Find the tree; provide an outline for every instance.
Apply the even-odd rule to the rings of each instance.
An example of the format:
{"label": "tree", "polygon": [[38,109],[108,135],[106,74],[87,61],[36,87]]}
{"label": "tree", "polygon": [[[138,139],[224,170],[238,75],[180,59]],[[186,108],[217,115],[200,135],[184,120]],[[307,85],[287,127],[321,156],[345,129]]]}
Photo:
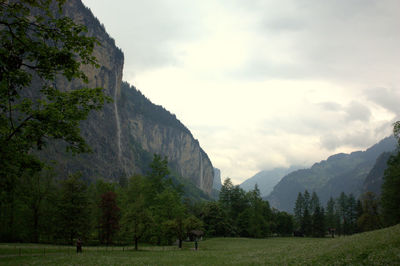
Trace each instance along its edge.
{"label": "tree", "polygon": [[[390,157],[387,163],[387,168],[384,173],[384,181],[382,185],[382,190],[381,199],[382,209],[384,220],[385,225],[389,225],[388,226],[400,223],[400,151],[397,149],[397,154]],[[400,145],[400,121],[397,121],[394,125],[394,133],[398,140]]]}
{"label": "tree", "polygon": [[305,208],[301,222],[301,232],[303,232],[306,236],[310,236],[312,233],[312,217],[309,212],[308,208]]}
{"label": "tree", "polygon": [[292,234],[293,232],[293,219],[292,215],[288,214],[289,213],[276,211],[274,212],[275,222],[275,232],[281,236],[287,236]]}
{"label": "tree", "polygon": [[166,157],[164,158],[157,154],[154,154],[152,162],[150,163],[150,167],[151,171],[147,175],[147,182],[145,182],[145,186],[146,194],[145,192],[146,200],[146,204],[151,205],[155,204],[156,196],[162,192],[168,187],[172,186],[172,182],[170,178],[168,178],[170,172],[168,168],[168,162]]}
{"label": "tree", "polygon": [[229,218],[225,209],[219,203],[215,202],[207,202],[202,209],[201,218],[204,223],[204,227],[206,232],[206,235],[211,236],[225,236],[223,237],[235,235],[234,229],[232,225],[232,221]]}
{"label": "tree", "polygon": [[331,196],[327,203],[326,214],[326,226],[329,228],[335,228],[336,226],[336,220],[335,215],[336,217],[335,206],[335,202],[333,198]]}
{"label": "tree", "polygon": [[101,200],[99,206],[102,213],[99,226],[101,230],[102,235],[101,239],[106,241],[107,245],[112,243],[112,239],[115,234],[119,229],[120,209],[117,205],[116,197],[117,197],[116,193],[112,191],[109,191],[101,195]]}
{"label": "tree", "polygon": [[366,193],[362,195],[362,200],[361,198],[363,212],[361,216],[358,220],[357,223],[358,223],[358,227],[363,231],[368,231],[377,229],[381,227],[381,224],[378,212],[378,202],[376,198],[374,193],[370,192],[366,192]]}
{"label": "tree", "polygon": [[81,178],[81,174],[77,173],[62,181],[57,204],[57,226],[58,236],[73,245],[74,238],[79,237],[84,238],[88,233],[90,225],[89,220],[89,203],[87,195],[87,186]]}
{"label": "tree", "polygon": [[348,199],[347,195],[343,192],[341,192],[340,196],[337,200],[337,210],[339,218],[340,223],[338,228],[339,232],[339,234],[348,234],[349,228],[349,220],[347,214],[348,203]]}
{"label": "tree", "polygon": [[68,91],[57,86],[57,81],[63,78],[70,82],[74,80],[79,80],[87,83],[88,79],[82,69],[82,65],[98,67],[96,59],[92,54],[95,46],[98,42],[95,38],[85,36],[86,27],[76,24],[69,18],[61,16],[61,10],[65,0],[56,0],[58,9],[53,6],[51,1],[39,1],[22,0],[18,1],[0,1],[0,175],[3,183],[10,179],[14,179],[20,175],[26,165],[37,164],[38,160],[32,151],[37,149],[41,149],[51,140],[63,140],[66,144],[67,150],[77,153],[91,150],[80,134],[79,123],[86,118],[91,110],[99,110],[109,98],[104,95],[101,88],[77,88]]}
{"label": "tree", "polygon": [[149,229],[149,227],[152,223],[152,217],[150,212],[145,202],[145,194],[144,190],[145,186],[145,181],[143,177],[139,175],[134,175],[129,179],[128,184],[127,194],[124,203],[122,222],[125,234],[131,235],[133,237],[135,248],[135,250],[138,250],[138,242]]}
{"label": "tree", "polygon": [[357,212],[357,202],[353,194],[350,194],[347,199],[347,206],[346,213],[348,224],[348,229],[347,234],[352,234],[356,232],[357,230],[357,221],[358,217]]}
{"label": "tree", "polygon": [[186,235],[189,235],[190,232],[194,230],[203,230],[204,223],[203,225],[203,223],[200,219],[193,215],[189,215],[184,221],[184,227],[186,231]]}
{"label": "tree", "polygon": [[226,178],[224,181],[219,194],[219,201],[222,206],[226,208],[230,208],[231,206],[232,191],[234,186],[230,178]]}
{"label": "tree", "polygon": [[315,211],[317,207],[320,207],[320,203],[319,198],[315,191],[313,191],[312,194],[309,206],[310,210],[310,212],[312,215]]}
{"label": "tree", "polygon": [[28,220],[32,222],[31,227],[32,228],[31,235],[31,241],[35,243],[39,243],[40,231],[40,226],[43,219],[44,207],[44,203],[51,193],[51,189],[54,189],[54,173],[50,169],[46,169],[46,171],[38,172],[34,169],[27,169],[21,177],[18,184],[18,195],[21,200],[26,204],[30,213]]}
{"label": "tree", "polygon": [[304,211],[305,207],[304,198],[301,192],[299,192],[295,203],[294,213],[295,223],[297,228],[300,228],[302,221]]}
{"label": "tree", "polygon": [[325,235],[325,215],[324,208],[322,208],[318,205],[317,205],[314,210],[313,214],[312,215],[312,228],[313,226],[312,235],[315,237],[324,237]]}

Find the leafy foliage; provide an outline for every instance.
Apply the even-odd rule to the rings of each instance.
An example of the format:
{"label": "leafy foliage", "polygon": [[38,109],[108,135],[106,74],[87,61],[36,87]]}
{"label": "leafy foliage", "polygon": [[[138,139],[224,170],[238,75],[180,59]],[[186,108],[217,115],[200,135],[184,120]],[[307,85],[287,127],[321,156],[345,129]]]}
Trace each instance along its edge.
{"label": "leafy foliage", "polygon": [[[78,79],[87,83],[88,79],[80,66],[85,65],[98,67],[96,59],[92,54],[94,47],[98,43],[94,37],[85,37],[86,28],[82,25],[75,24],[70,18],[59,16],[53,13],[55,8],[51,8],[51,1],[0,1],[0,8],[0,145],[0,176],[7,178],[18,176],[26,164],[38,163],[31,150],[43,148],[50,139],[64,140],[67,144],[67,149],[75,153],[86,152],[90,150],[84,140],[80,135],[79,122],[87,117],[91,110],[99,110],[109,98],[104,95],[101,88],[77,88],[69,92],[57,87],[56,81],[63,78],[69,82]],[[59,0],[58,5],[60,11],[64,2]],[[32,85],[40,83],[39,87]]]}

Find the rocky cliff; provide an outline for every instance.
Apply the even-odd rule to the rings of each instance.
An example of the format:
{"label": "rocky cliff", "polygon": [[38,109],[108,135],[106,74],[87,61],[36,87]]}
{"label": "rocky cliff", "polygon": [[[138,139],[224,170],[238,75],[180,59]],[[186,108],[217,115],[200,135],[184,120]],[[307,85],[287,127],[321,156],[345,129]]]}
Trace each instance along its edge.
{"label": "rocky cliff", "polygon": [[[96,37],[101,44],[95,48],[94,55],[98,60],[100,68],[86,67],[84,69],[89,79],[88,87],[102,87],[107,95],[113,99],[112,103],[106,104],[100,112],[92,113],[89,118],[81,124],[81,131],[94,153],[72,156],[62,151],[63,145],[59,144],[50,147],[46,152],[46,157],[56,161],[58,172],[65,175],[80,170],[86,179],[91,179],[103,178],[107,180],[116,180],[122,176],[128,176],[134,173],[144,173],[154,153],[160,154],[167,157],[173,172],[191,180],[198,187],[206,193],[211,193],[213,178],[213,167],[207,155],[201,148],[188,129],[178,121],[176,117],[161,107],[153,104],[134,88],[122,82],[122,74],[124,59],[122,51],[115,46],[115,42],[106,32],[104,28],[88,9],[78,0],[66,1],[63,12],[76,22],[88,26],[88,35]],[[67,83],[63,80],[59,80],[56,85],[70,90],[82,86],[80,82]]]}
{"label": "rocky cliff", "polygon": [[214,174],[213,187],[211,188],[218,190],[218,191],[220,190],[222,186],[221,177],[221,173],[220,169],[216,168],[214,168]]}

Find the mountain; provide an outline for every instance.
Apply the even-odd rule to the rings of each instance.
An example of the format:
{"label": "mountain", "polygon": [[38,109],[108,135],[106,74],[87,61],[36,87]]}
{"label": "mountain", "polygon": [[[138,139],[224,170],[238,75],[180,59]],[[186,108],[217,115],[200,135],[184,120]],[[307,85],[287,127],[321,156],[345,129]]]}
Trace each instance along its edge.
{"label": "mountain", "polygon": [[380,195],[381,193],[381,187],[383,183],[384,171],[386,170],[387,166],[387,162],[390,157],[390,156],[394,155],[393,153],[389,152],[384,152],[378,157],[374,166],[371,171],[370,171],[363,184],[363,192],[367,192],[369,191],[375,193],[376,195]]}
{"label": "mountain", "polygon": [[342,153],[331,156],[328,159],[315,164],[311,168],[307,169],[298,170],[288,174],[276,185],[270,195],[266,198],[272,206],[283,211],[292,212],[298,193],[307,189],[309,192],[314,191],[318,194],[322,204],[326,204],[330,197],[338,197],[342,191],[348,194],[352,193],[357,197],[362,193],[364,181],[374,166],[377,158],[384,152],[389,152],[394,150],[397,144],[396,139],[392,136],[384,139],[371,147],[365,151],[357,151],[350,154],[346,154]]}
{"label": "mountain", "polygon": [[262,197],[268,196],[273,189],[276,184],[281,180],[283,176],[287,175],[287,174],[300,168],[301,167],[297,167],[293,166],[289,168],[275,168],[271,170],[265,170],[258,173],[252,177],[246,180],[239,185],[242,188],[246,191],[249,191],[253,189],[256,183],[260,191]]}
{"label": "mountain", "polygon": [[214,168],[214,174],[213,185],[213,189],[215,189],[219,191],[220,190],[222,186],[221,179],[221,174],[220,169],[216,168]]}
{"label": "mountain", "polygon": [[107,180],[114,181],[124,176],[129,176],[135,173],[145,173],[154,153],[168,157],[169,165],[173,172],[188,180],[205,193],[210,194],[213,182],[213,166],[208,156],[188,129],[172,114],[160,106],[155,105],[138,90],[122,80],[124,57],[123,52],[116,46],[114,41],[107,33],[104,27],[92,13],[80,0],[65,1],[63,12],[77,23],[86,25],[88,29],[88,35],[96,37],[101,44],[96,46],[93,54],[98,60],[100,67],[96,68],[87,66],[83,68],[89,80],[89,84],[83,84],[79,81],[69,82],[63,79],[57,80],[56,86],[69,90],[84,86],[104,88],[105,93],[113,99],[112,103],[106,104],[101,111],[91,113],[88,119],[81,123],[81,133],[92,149],[94,153],[73,156],[64,152],[66,146],[61,142],[57,142],[40,154],[43,157],[57,162],[56,169],[59,175],[65,176],[79,170],[87,180],[94,180],[100,178]]}

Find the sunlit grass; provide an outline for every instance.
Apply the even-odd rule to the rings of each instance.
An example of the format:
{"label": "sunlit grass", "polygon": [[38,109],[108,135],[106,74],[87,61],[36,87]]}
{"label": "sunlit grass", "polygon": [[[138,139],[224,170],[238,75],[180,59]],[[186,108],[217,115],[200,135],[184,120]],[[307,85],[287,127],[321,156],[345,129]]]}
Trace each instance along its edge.
{"label": "sunlit grass", "polygon": [[181,251],[175,246],[160,247],[141,246],[139,251],[134,251],[132,247],[83,247],[83,254],[76,254],[74,247],[44,245],[6,244],[0,244],[0,265],[7,265],[233,265],[351,265],[400,265],[400,225],[381,230],[346,237],[318,239],[310,238],[279,238],[257,239],[235,238],[216,238],[199,242],[199,250],[195,252],[193,243],[185,242]]}

